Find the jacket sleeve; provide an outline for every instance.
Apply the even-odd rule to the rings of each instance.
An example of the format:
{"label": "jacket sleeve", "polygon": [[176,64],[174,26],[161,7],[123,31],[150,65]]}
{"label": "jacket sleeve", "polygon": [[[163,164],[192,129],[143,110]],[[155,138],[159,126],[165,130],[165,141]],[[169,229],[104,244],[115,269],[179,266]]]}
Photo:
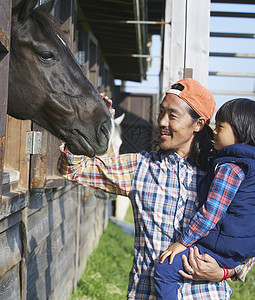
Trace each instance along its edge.
{"label": "jacket sleeve", "polygon": [[207,198],[205,202],[202,206],[200,210],[196,213],[180,240],[180,242],[186,246],[190,246],[201,238],[205,236],[209,233],[209,230],[213,229],[219,220],[220,220],[227,210],[245,176],[243,171],[241,167],[237,165],[230,163],[226,163],[219,166],[210,187]]}

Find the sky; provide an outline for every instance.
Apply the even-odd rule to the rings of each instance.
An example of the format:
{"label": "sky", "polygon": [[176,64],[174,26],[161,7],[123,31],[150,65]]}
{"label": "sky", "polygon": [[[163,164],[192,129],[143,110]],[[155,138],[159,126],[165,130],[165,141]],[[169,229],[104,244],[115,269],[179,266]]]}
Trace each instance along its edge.
{"label": "sky", "polygon": [[[147,73],[147,80],[140,83],[126,81],[126,91],[136,93],[158,93],[159,81],[158,77],[160,66],[160,36],[152,36],[152,43],[151,52],[152,60],[151,67]],[[210,17],[210,32],[245,33],[251,33],[255,34],[255,19],[249,18],[237,18],[215,17]],[[255,73],[255,58],[209,57],[209,71],[235,72],[244,73]],[[208,83],[208,87],[210,91],[221,90],[228,91],[255,92],[255,78],[241,77],[209,76]],[[222,38],[210,37],[210,52],[253,53],[255,54],[255,39],[237,38]],[[255,12],[255,5],[235,4],[211,4],[211,11],[247,12]],[[223,95],[213,94],[216,101],[216,108],[221,106],[225,102],[230,99],[241,97],[254,98],[252,95]]]}

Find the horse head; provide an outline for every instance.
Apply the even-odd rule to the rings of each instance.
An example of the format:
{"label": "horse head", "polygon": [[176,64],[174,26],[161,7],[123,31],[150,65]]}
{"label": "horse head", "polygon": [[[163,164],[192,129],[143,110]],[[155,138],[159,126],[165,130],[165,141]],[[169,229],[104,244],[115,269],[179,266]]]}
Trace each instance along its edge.
{"label": "horse head", "polygon": [[30,119],[44,128],[60,139],[65,141],[70,151],[75,154],[84,154],[89,156],[100,155],[107,151],[110,136],[112,129],[112,119],[106,105],[99,93],[85,75],[72,54],[64,39],[58,21],[50,15],[55,1],[50,1],[45,4],[36,7],[38,0],[23,0],[13,9],[11,41],[9,84],[8,114],[19,119]]}

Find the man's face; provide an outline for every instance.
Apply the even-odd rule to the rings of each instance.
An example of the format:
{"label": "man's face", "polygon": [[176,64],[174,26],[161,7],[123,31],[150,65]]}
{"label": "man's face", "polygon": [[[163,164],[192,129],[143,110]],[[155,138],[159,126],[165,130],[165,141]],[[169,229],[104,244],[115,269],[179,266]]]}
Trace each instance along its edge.
{"label": "man's face", "polygon": [[194,132],[196,129],[196,124],[188,112],[189,108],[188,104],[176,95],[172,94],[167,94],[163,100],[160,106],[160,110],[158,118],[159,136],[159,145],[162,150],[169,150],[171,149],[178,153],[181,157],[185,157],[189,155],[190,150],[192,142],[194,138]]}

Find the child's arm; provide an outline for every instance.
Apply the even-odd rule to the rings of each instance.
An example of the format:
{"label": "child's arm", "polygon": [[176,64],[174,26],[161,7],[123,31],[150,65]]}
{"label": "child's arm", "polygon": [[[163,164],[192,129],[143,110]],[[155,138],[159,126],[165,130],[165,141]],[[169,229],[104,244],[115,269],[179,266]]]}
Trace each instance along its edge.
{"label": "child's arm", "polygon": [[181,252],[187,249],[187,247],[182,244],[183,243],[177,242],[172,245],[166,250],[161,254],[159,262],[162,263],[163,263],[165,259],[169,256],[170,256],[170,260],[169,263],[170,265],[173,261],[175,256],[176,255]]}
{"label": "child's arm", "polygon": [[183,245],[188,246],[192,245],[192,244],[208,234],[209,230],[213,229],[218,222],[226,212],[236,193],[241,183],[245,177],[244,172],[241,167],[232,163],[226,163],[219,166],[216,173],[209,190],[208,196],[206,201],[200,209],[195,215],[193,219],[182,236],[180,241]]}
{"label": "child's arm", "polygon": [[219,166],[208,193],[208,196],[206,201],[191,221],[184,234],[181,236],[180,241],[172,245],[160,255],[160,264],[171,254],[170,263],[172,263],[175,255],[185,250],[189,246],[190,246],[209,233],[209,230],[213,229],[218,222],[227,210],[245,176],[245,175],[241,167],[232,163],[227,163]]}

